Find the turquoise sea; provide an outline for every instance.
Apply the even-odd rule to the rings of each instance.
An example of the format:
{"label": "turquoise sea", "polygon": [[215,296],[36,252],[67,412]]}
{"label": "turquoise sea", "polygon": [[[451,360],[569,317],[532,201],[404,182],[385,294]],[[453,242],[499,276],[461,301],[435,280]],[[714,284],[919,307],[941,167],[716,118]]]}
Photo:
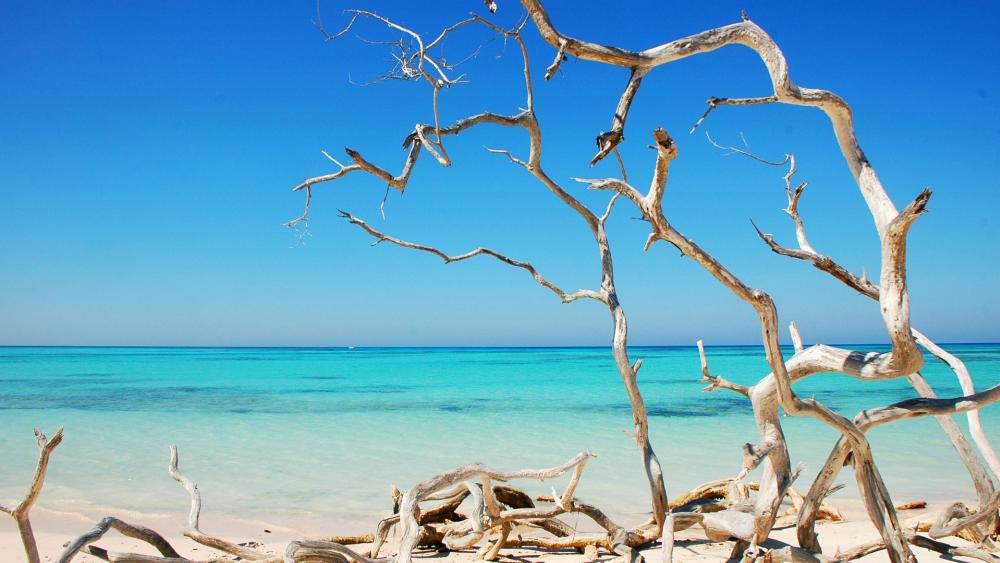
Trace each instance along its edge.
{"label": "turquoise sea", "polygon": [[[389,508],[389,484],[405,487],[457,464],[478,460],[502,469],[556,466],[585,448],[600,456],[588,464],[577,496],[611,509],[627,522],[642,520],[649,504],[638,456],[629,435],[632,414],[607,348],[366,348],[362,349],[5,347],[0,356],[0,500],[20,497],[30,478],[37,452],[31,429],[39,427],[50,433],[65,425],[65,443],[55,452],[40,505],[46,509],[95,516],[117,511],[165,515],[186,514],[187,495],[166,473],[169,444],[179,445],[182,468],[202,489],[206,516],[238,518],[320,532],[368,530]],[[669,494],[674,496],[701,482],[734,475],[741,466],[740,444],[757,439],[748,401],[730,392],[702,393],[697,352],[694,347],[636,347],[631,356],[645,360],[639,380],[649,407],[652,441],[666,471]],[[878,428],[871,435],[876,458],[896,500],[950,500],[974,498],[967,476],[934,420],[923,418]],[[818,375],[795,386],[801,394],[812,395],[845,414],[915,396],[904,380],[862,384],[840,374]],[[792,457],[809,465],[797,486],[806,488],[835,440],[835,433],[814,420],[785,417]],[[749,385],[768,371],[760,347],[708,347],[712,372]],[[947,345],[969,365],[979,389],[1000,383],[1000,345]],[[961,395],[956,379],[944,365],[929,357],[924,373],[941,397]],[[1000,406],[983,411],[986,433],[1000,440]],[[856,499],[856,489],[850,484],[833,499]]]}

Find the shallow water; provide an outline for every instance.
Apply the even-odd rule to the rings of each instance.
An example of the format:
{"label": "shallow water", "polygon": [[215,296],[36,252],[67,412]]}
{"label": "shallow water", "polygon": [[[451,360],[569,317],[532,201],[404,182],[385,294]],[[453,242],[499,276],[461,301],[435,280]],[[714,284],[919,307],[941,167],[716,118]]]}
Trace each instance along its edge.
{"label": "shallow water", "polygon": [[[66,427],[66,439],[54,456],[41,502],[46,508],[87,513],[122,510],[161,514],[185,514],[187,495],[165,472],[169,444],[179,445],[182,470],[200,484],[207,513],[305,528],[312,522],[347,523],[347,527],[365,529],[389,508],[388,484],[404,488],[435,473],[477,459],[500,469],[556,466],[585,448],[600,456],[588,464],[577,496],[604,506],[614,506],[622,518],[642,520],[648,501],[638,456],[630,437],[631,411],[607,348],[413,348],[375,349],[165,348],[40,348],[0,347],[0,499],[20,497],[29,480],[37,450],[30,429]],[[741,464],[740,445],[756,438],[749,402],[730,392],[701,393],[697,350],[689,347],[636,347],[631,355],[645,360],[639,380],[649,407],[652,440],[667,475],[668,493],[676,495],[701,482],[735,475]],[[876,429],[871,435],[876,458],[895,500],[974,498],[968,477],[935,421],[923,418]],[[861,383],[841,375],[819,375],[795,385],[799,394],[812,395],[845,415],[915,396],[905,380]],[[837,435],[813,419],[784,418],[793,462],[806,461],[808,468],[797,485],[804,488],[821,465]],[[750,385],[768,370],[760,347],[709,347],[711,371]],[[1000,382],[1000,345],[954,345],[947,348],[966,361],[980,389]],[[948,368],[929,357],[924,373],[941,397],[962,395]],[[1000,433],[1000,406],[982,413],[988,435]],[[833,498],[858,496],[851,484]]]}

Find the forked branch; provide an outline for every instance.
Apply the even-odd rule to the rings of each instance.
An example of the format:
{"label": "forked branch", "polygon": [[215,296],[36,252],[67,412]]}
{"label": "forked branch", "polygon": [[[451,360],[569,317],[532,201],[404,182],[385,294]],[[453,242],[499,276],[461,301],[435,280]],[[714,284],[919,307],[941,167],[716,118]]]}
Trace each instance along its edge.
{"label": "forked branch", "polygon": [[63,428],[60,427],[52,439],[48,439],[42,431],[36,428],[34,431],[40,451],[33,478],[28,490],[22,500],[17,504],[12,506],[0,505],[0,511],[8,514],[15,520],[28,563],[40,563],[40,557],[36,541],[30,520],[30,512],[42,490],[47,472],[50,457],[53,451],[61,442],[63,438]]}
{"label": "forked branch", "polygon": [[706,382],[710,384],[703,388],[703,391],[714,391],[721,388],[734,391],[744,396],[749,397],[749,388],[729,381],[720,376],[714,376],[710,373],[702,339],[698,340],[697,343],[701,364],[702,382]]}

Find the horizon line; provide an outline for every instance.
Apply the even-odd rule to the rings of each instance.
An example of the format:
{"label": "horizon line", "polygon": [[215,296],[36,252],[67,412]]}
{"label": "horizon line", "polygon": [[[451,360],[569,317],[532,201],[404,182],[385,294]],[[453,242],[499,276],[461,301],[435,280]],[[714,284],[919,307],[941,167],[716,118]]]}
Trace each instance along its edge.
{"label": "horizon line", "polygon": [[[91,348],[166,349],[276,349],[299,350],[349,350],[372,349],[610,349],[612,345],[151,345],[128,345],[102,344],[97,345],[61,344],[0,344],[0,349],[27,348]],[[890,347],[890,342],[848,342],[846,343],[823,343],[837,347]],[[635,344],[627,348],[696,348],[697,344]],[[1000,345],[1000,342],[984,341],[958,341],[954,342],[938,342],[939,345]],[[705,348],[722,347],[763,347],[763,344],[743,344],[723,343],[721,344],[704,344]],[[792,343],[784,344],[781,347],[791,347]],[[819,343],[810,343],[807,347]]]}

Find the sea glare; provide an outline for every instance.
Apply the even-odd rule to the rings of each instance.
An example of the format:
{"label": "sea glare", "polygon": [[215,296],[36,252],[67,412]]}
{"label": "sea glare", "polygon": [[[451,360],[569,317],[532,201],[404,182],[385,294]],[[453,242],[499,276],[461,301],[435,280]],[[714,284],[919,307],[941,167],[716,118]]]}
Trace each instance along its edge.
{"label": "sea glare", "polygon": [[[599,456],[588,464],[576,496],[609,509],[626,523],[640,523],[648,513],[648,497],[639,457],[631,438],[631,410],[607,348],[367,348],[361,349],[0,347],[0,501],[19,498],[29,482],[38,451],[31,429],[38,427],[50,434],[65,425],[65,440],[53,456],[40,507],[95,518],[110,513],[161,515],[186,514],[188,495],[167,475],[168,445],[179,446],[182,470],[200,485],[206,513],[319,533],[369,531],[390,508],[389,484],[403,489],[438,472],[469,461],[482,461],[500,470],[557,466],[586,448]],[[748,400],[729,391],[702,393],[697,350],[691,347],[635,347],[630,353],[644,362],[638,379],[649,409],[651,441],[665,469],[668,495],[675,496],[702,482],[732,476],[740,470],[742,443],[758,441]],[[969,478],[934,419],[897,422],[871,431],[874,454],[895,501],[974,499]],[[863,384],[840,374],[822,374],[795,385],[798,394],[814,397],[845,415],[915,396],[905,379]],[[806,488],[836,439],[836,433],[814,419],[783,417],[793,462],[808,464],[797,485]],[[711,371],[748,385],[768,372],[760,347],[708,347]],[[966,362],[980,389],[1000,383],[1000,344],[946,346]],[[929,356],[923,373],[941,397],[962,395],[956,378],[945,366]],[[1000,406],[983,411],[985,429],[1000,448]],[[858,498],[848,469],[839,480],[848,484],[832,500]],[[565,478],[530,489],[542,493],[565,482]]]}

